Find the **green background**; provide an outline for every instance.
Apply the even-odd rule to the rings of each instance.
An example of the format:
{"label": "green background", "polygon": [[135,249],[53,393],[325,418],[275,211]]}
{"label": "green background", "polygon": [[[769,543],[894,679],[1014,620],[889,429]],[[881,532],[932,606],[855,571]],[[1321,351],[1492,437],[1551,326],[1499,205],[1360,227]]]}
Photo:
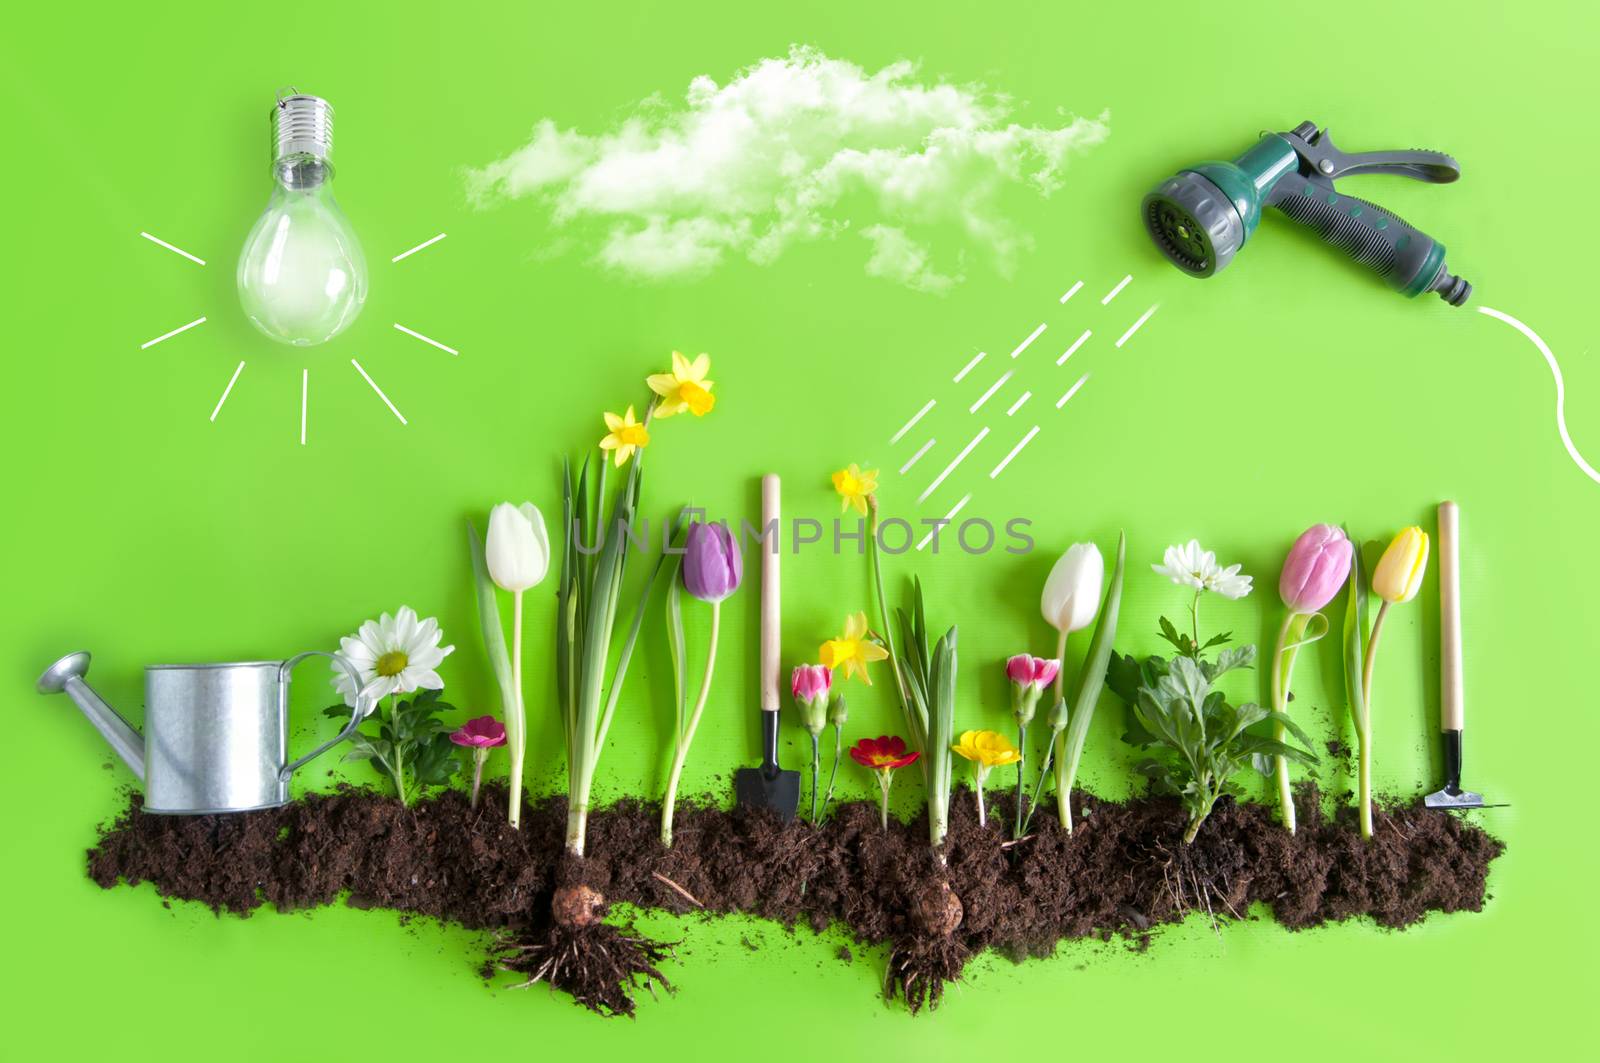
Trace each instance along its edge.
{"label": "green background", "polygon": [[[575,1051],[718,1059],[774,1046],[773,1058],[1137,1053],[1201,1059],[1268,1051],[1304,1058],[1477,1058],[1565,1043],[1583,1027],[1597,924],[1585,915],[1597,867],[1587,804],[1599,488],[1568,461],[1555,431],[1550,373],[1529,342],[1472,308],[1490,305],[1528,321],[1564,360],[1574,440],[1600,458],[1600,398],[1582,185],[1600,163],[1589,129],[1600,43],[1592,4],[1501,5],[932,5],[277,5],[226,12],[208,3],[86,13],[51,4],[15,13],[0,52],[11,162],[7,175],[4,657],[9,690],[0,897],[7,927],[0,1005],[17,1059],[104,1048],[123,1058],[410,1058]],[[642,1005],[637,1022],[603,1022],[544,991],[489,990],[474,976],[482,935],[343,907],[242,920],[87,881],[82,857],[132,781],[67,702],[34,696],[33,677],[62,651],[93,649],[98,689],[139,719],[144,663],[278,656],[320,646],[400,603],[438,617],[457,651],[444,666],[450,700],[479,712],[497,709],[475,632],[462,522],[506,498],[558,509],[555,459],[597,439],[600,412],[633,401],[672,348],[712,353],[720,403],[711,417],[661,425],[651,455],[645,507],[658,514],[689,498],[718,514],[753,516],[758,474],[784,474],[790,514],[827,519],[837,510],[826,475],[852,459],[883,469],[885,509],[921,519],[974,492],[965,516],[1032,519],[1040,550],[1030,556],[916,555],[936,623],[962,625],[961,726],[1006,726],[1003,656],[1051,647],[1036,597],[1054,554],[1075,540],[1131,538],[1121,649],[1154,651],[1154,619],[1184,597],[1148,569],[1166,544],[1196,536],[1258,579],[1246,602],[1207,604],[1206,622],[1270,640],[1281,551],[1306,524],[1342,520],[1367,537],[1423,522],[1445,496],[1464,506],[1469,785],[1513,806],[1477,816],[1511,847],[1494,866],[1486,912],[1434,918],[1401,934],[1359,922],[1291,935],[1268,921],[1168,929],[1140,956],[1120,942],[1066,944],[1051,961],[979,960],[937,1013],[913,1020],[877,1000],[882,952],[836,962],[837,939],[740,921],[642,920],[651,931],[684,938],[672,998]],[[871,70],[910,56],[928,80],[979,81],[1013,96],[1025,123],[1110,109],[1109,142],[1074,159],[1060,192],[1006,203],[1034,243],[1009,279],[973,259],[966,284],[938,299],[865,277],[856,239],[798,245],[768,268],[734,261],[699,283],[632,285],[589,266],[581,249],[550,257],[548,213],[527,201],[480,213],[466,207],[462,173],[519,147],[536,118],[599,133],[654,91],[676,100],[693,75],[729,76],[800,41]],[[1223,277],[1197,283],[1162,262],[1135,221],[1137,196],[1182,164],[1227,154],[1305,117],[1328,123],[1347,150],[1431,145],[1454,153],[1465,177],[1448,189],[1379,177],[1349,183],[1442,239],[1476,291],[1468,309],[1401,299],[1275,216]],[[370,305],[347,335],[310,353],[272,347],[242,320],[232,288],[236,252],[265,199],[266,109],[283,84],[329,96],[340,112],[338,193],[372,263]],[[1437,596],[1432,572],[1421,597],[1391,618],[1375,703],[1380,791],[1421,793],[1436,776]],[[754,758],[755,596],[741,592],[686,788],[724,790],[729,769]],[[599,773],[601,795],[660,791],[671,708],[659,613]],[[785,657],[803,659],[865,601],[865,563],[812,549],[786,569]],[[545,790],[560,776],[547,601],[531,609],[532,783]],[[1347,731],[1330,641],[1299,674],[1300,713],[1321,741]],[[1106,797],[1128,793],[1130,759],[1109,701],[1092,726],[1081,784]],[[1005,392],[1037,395],[1016,417],[964,409],[1037,322],[1051,325]],[[892,448],[889,435],[929,397],[938,445],[909,476],[897,475],[920,429]],[[923,508],[914,497],[984,416],[995,433]],[[896,727],[883,685],[851,691],[851,738]],[[315,666],[295,699],[307,743],[328,693]],[[997,481],[986,474],[1031,419],[1042,433]],[[358,357],[411,421],[402,428],[348,365]],[[309,440],[297,443],[300,369],[311,369]],[[209,259],[203,269],[138,238],[144,229]],[[1120,352],[1109,340],[1154,302],[1162,309]],[[1097,334],[1062,370],[1049,358],[1084,326]],[[455,359],[392,330],[397,320],[460,349]],[[249,363],[215,424],[206,419],[239,359]],[[205,313],[209,323],[146,351],[140,343]],[[1085,370],[1091,382],[1060,412],[1048,401]],[[397,265],[389,257],[443,230],[449,239]],[[959,386],[950,377],[980,348],[991,358]],[[1134,281],[1106,308],[1097,299],[1127,272]],[[1342,794],[1351,780],[1336,762],[1322,781]],[[846,793],[865,796],[869,780],[846,767]]]}

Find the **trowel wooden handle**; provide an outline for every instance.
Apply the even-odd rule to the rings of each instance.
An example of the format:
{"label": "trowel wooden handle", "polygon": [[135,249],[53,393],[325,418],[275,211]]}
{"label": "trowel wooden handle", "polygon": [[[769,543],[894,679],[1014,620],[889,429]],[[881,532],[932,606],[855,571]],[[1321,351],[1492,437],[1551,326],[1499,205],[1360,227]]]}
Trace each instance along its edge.
{"label": "trowel wooden handle", "polygon": [[1453,501],[1445,501],[1438,507],[1438,531],[1440,570],[1441,646],[1441,726],[1444,731],[1462,731],[1464,722],[1464,704],[1459,561],[1459,507]]}
{"label": "trowel wooden handle", "polygon": [[781,602],[779,556],[782,540],[780,528],[781,514],[781,484],[778,475],[768,474],[761,479],[761,584],[759,666],[760,685],[759,706],[763,712],[778,712],[780,707],[779,692],[779,666],[781,650]]}

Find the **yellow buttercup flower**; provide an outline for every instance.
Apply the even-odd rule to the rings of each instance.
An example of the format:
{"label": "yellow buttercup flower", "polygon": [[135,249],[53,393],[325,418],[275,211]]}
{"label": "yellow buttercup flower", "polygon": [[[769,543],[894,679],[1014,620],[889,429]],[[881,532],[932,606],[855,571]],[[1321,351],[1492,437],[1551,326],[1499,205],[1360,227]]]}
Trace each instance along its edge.
{"label": "yellow buttercup flower", "polygon": [[1419,527],[1411,526],[1398,533],[1383,554],[1372,574],[1371,585],[1373,592],[1387,603],[1400,603],[1409,601],[1418,593],[1426,570],[1429,551],[1429,536]]}
{"label": "yellow buttercup flower", "polygon": [[666,418],[687,410],[701,417],[713,408],[716,399],[711,392],[715,384],[707,378],[710,368],[709,356],[703,352],[691,362],[679,352],[672,351],[672,372],[650,375],[646,381],[649,388],[660,397],[657,403],[657,417]]}
{"label": "yellow buttercup flower", "polygon": [[991,730],[969,730],[962,733],[958,741],[952,748],[954,752],[977,765],[977,770],[986,775],[988,769],[998,766],[1015,763],[1022,760],[1022,754],[1006,736]]}
{"label": "yellow buttercup flower", "polygon": [[879,472],[875,470],[863,470],[855,463],[851,463],[847,468],[833,473],[831,478],[834,487],[841,498],[841,512],[848,508],[854,507],[861,515],[866,516],[868,512],[868,502],[877,489]]}
{"label": "yellow buttercup flower", "polygon": [[829,669],[843,668],[846,681],[858,675],[865,684],[871,685],[868,663],[885,660],[889,654],[884,648],[868,638],[868,623],[864,612],[857,612],[848,617],[843,635],[823,643],[820,652],[820,662]]}
{"label": "yellow buttercup flower", "polygon": [[646,425],[636,419],[634,406],[630,405],[623,416],[608,412],[604,413],[604,420],[609,431],[599,444],[602,450],[615,452],[614,458],[616,466],[620,467],[630,459],[636,450],[646,447],[651,440]]}

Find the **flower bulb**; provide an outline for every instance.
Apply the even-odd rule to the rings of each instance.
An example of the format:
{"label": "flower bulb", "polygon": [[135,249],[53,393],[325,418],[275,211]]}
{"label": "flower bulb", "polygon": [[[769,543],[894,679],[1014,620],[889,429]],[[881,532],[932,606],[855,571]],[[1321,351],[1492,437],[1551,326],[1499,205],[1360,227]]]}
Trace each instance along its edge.
{"label": "flower bulb", "polygon": [[367,293],[367,270],[358,238],[332,195],[332,108],[326,101],[314,96],[294,95],[281,98],[272,114],[274,188],[266,209],[253,226],[239,258],[236,279],[242,309],[255,326],[272,339],[296,346],[319,345],[340,333],[359,315]]}

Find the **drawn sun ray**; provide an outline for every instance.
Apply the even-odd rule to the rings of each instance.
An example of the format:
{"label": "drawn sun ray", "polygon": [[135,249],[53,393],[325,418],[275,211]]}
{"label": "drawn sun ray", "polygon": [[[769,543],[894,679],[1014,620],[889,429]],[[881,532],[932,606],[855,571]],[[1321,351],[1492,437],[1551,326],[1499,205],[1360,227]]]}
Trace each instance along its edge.
{"label": "drawn sun ray", "polygon": [[240,374],[245,366],[245,361],[241,360],[230,378],[215,407],[210,416],[209,420],[214,423]]}
{"label": "drawn sun ray", "polygon": [[399,411],[394,404],[360,364],[356,359],[352,358],[351,363],[357,371],[400,422],[404,426],[408,424],[407,420]]}
{"label": "drawn sun ray", "polygon": [[193,328],[207,321],[207,317],[203,316],[146,342],[140,345],[140,349],[144,350]]}
{"label": "drawn sun ray", "polygon": [[147,231],[141,231],[139,235],[147,240],[202,266],[206,266],[206,261],[191,253],[155,236]]}
{"label": "drawn sun ray", "polygon": [[458,350],[398,323],[394,323],[394,328],[404,333],[455,356],[460,355]]}
{"label": "drawn sun ray", "polygon": [[391,258],[392,263],[397,263],[410,256],[446,238],[447,234],[442,232],[433,237]]}

